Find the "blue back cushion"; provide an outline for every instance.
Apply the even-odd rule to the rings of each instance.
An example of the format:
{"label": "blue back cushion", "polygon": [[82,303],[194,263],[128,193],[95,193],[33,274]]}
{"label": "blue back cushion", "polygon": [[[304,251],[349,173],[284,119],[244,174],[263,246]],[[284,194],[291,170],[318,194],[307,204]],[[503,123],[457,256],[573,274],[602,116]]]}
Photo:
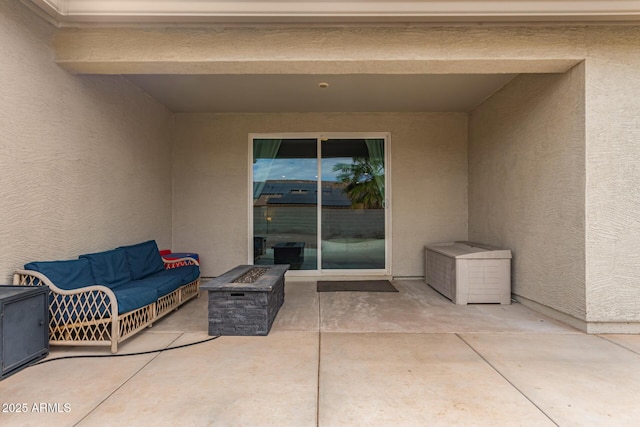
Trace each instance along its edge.
{"label": "blue back cushion", "polygon": [[89,262],[83,258],[78,260],[56,261],[32,262],[24,265],[24,269],[42,273],[53,282],[53,284],[62,289],[71,290],[87,286],[91,286],[96,284]]}
{"label": "blue back cushion", "polygon": [[133,245],[121,247],[126,253],[131,273],[134,280],[138,280],[146,277],[154,273],[165,270],[164,263],[160,254],[155,240],[151,240],[145,242]]}
{"label": "blue back cushion", "polygon": [[132,280],[128,265],[126,253],[123,249],[116,249],[103,252],[81,255],[79,259],[87,259],[90,265],[95,279],[98,284],[107,286],[111,288],[123,284]]}

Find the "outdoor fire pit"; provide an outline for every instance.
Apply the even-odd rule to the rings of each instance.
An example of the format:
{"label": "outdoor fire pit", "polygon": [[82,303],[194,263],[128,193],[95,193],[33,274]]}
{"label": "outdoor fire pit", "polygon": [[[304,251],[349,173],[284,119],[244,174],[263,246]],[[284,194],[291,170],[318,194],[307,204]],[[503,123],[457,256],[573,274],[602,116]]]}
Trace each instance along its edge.
{"label": "outdoor fire pit", "polygon": [[223,335],[268,335],[280,307],[284,302],[284,275],[290,266],[286,265],[262,266],[242,265],[235,268],[201,286],[201,289],[208,291],[208,315],[209,325],[208,332],[210,336]]}

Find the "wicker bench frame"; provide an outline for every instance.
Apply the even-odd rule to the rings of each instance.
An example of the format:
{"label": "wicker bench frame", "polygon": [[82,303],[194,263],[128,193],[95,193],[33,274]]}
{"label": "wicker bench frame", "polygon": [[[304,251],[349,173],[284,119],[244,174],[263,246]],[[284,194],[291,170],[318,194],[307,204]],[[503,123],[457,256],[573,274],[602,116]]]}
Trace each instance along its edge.
{"label": "wicker bench frame", "polygon": [[[61,289],[42,273],[29,270],[17,270],[13,277],[13,284],[25,286],[48,286],[51,294],[50,306],[49,335],[51,345],[94,345],[111,346],[111,353],[117,353],[118,344],[134,335],[194,297],[199,297],[200,277],[193,281],[160,298],[153,303],[129,312],[118,315],[118,304],[114,292],[106,286],[96,285],[73,290]],[[173,260],[162,259],[166,270],[181,262],[190,265],[200,265],[194,258],[181,258]]]}

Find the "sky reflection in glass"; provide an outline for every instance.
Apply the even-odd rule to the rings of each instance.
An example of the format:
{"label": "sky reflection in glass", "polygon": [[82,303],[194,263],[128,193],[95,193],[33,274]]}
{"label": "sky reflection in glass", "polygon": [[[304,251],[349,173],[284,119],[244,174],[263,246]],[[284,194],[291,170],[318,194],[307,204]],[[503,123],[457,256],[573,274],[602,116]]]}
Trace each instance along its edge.
{"label": "sky reflection in glass", "polygon": [[[304,180],[317,181],[317,159],[304,158],[302,159],[258,159],[253,165],[253,180],[259,182],[269,180]],[[333,165],[340,163],[350,163],[352,158],[332,158],[323,160],[322,181],[337,181],[336,174],[338,173],[333,171]]]}

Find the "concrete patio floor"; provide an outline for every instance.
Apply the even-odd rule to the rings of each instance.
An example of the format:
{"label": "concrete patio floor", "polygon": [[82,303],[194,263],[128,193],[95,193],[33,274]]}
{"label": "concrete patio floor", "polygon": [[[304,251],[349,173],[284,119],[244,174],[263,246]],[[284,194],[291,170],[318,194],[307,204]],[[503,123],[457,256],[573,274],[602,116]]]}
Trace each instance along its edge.
{"label": "concrete patio floor", "polygon": [[[65,359],[32,366],[0,382],[0,426],[207,426],[440,426],[463,425],[486,426],[628,426],[637,425],[640,418],[640,335],[587,335],[516,304],[455,306],[417,279],[393,281],[400,293],[315,293],[315,282],[287,282],[285,303],[267,337],[224,337],[197,345],[164,352],[125,357]],[[205,294],[121,345],[119,354],[176,346],[208,338]],[[48,359],[74,355],[109,354],[108,348],[52,347]],[[5,412],[9,404],[26,404],[26,413]]]}

